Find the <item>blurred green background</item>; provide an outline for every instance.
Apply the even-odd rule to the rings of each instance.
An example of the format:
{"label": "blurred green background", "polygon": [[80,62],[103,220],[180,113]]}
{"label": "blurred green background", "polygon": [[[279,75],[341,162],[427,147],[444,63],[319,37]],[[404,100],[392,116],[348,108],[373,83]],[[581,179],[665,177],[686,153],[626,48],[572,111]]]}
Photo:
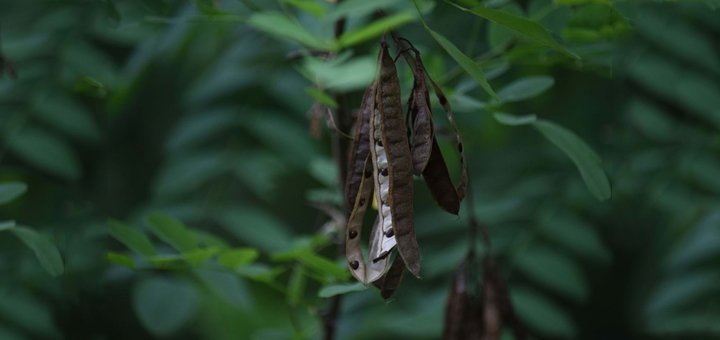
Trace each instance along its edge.
{"label": "blurred green background", "polygon": [[[311,108],[315,99],[357,110],[363,90],[373,79],[379,35],[389,28],[410,39],[422,53],[429,72],[448,94],[465,140],[476,213],[489,228],[494,250],[517,312],[534,338],[632,339],[637,338],[720,338],[720,95],[720,4],[716,1],[626,1],[596,0],[456,1],[465,7],[486,6],[539,23],[579,59],[512,29],[462,11],[445,2],[419,1],[425,22],[477,62],[501,100],[491,99],[424,29],[412,1],[346,0],[339,4],[322,0],[245,1],[107,0],[0,1],[0,50],[18,71],[15,81],[5,71],[0,87],[0,339],[298,339],[323,337],[321,318],[333,294],[344,290],[336,335],[340,339],[431,339],[440,337],[450,280],[467,250],[467,206],[457,218],[439,210],[421,181],[416,181],[416,225],[423,258],[422,281],[408,276],[391,302],[383,302],[376,289],[354,286],[335,245],[337,224],[310,203],[341,204],[330,129],[319,138],[310,136]],[[612,187],[612,199],[599,202],[587,188],[571,159],[530,126],[506,126],[494,118],[497,112],[519,115],[533,114],[573,131],[599,154]],[[438,105],[434,115],[442,149],[453,176],[460,172],[447,121]],[[398,61],[404,97],[410,92],[411,72]],[[339,53],[329,62],[306,52],[321,49]],[[347,16],[346,34],[335,40],[335,21]],[[377,9],[386,12],[386,20],[372,20]]]}

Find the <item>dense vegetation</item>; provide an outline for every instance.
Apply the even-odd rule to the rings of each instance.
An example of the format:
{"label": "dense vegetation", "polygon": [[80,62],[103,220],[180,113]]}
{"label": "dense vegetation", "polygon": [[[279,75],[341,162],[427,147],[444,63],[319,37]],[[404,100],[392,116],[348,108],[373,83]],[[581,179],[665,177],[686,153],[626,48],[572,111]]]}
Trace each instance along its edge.
{"label": "dense vegetation", "polygon": [[[331,107],[342,130],[360,103],[363,91],[374,79],[380,35],[391,30],[409,39],[422,54],[427,70],[448,96],[464,139],[476,217],[487,228],[493,253],[521,323],[533,338],[714,338],[720,336],[720,159],[720,5],[718,1],[511,0],[464,1],[354,0],[211,1],[139,0],[0,1],[0,262],[0,339],[134,339],[139,338],[276,339],[324,337],[329,320],[338,339],[439,338],[452,278],[468,251],[468,204],[457,217],[440,210],[422,185],[415,186],[415,223],[422,256],[422,281],[408,275],[389,303],[373,288],[354,283],[336,244],[344,226],[341,218],[326,215],[329,206],[343,211],[337,163],[344,137],[327,127],[315,104]],[[443,112],[435,105],[435,129],[453,179],[461,172],[453,136]],[[399,58],[397,65],[405,101],[412,85],[412,71]],[[477,249],[489,250],[479,239]]]}

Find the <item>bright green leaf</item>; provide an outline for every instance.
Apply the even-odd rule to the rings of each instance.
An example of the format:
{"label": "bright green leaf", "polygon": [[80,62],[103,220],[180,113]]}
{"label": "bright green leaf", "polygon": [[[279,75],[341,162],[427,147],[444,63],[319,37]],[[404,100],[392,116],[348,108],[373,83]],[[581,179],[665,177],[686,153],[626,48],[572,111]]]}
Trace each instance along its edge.
{"label": "bright green leaf", "polygon": [[611,188],[607,177],[601,166],[601,161],[599,156],[577,136],[568,130],[556,124],[546,121],[539,120],[533,124],[537,130],[541,132],[546,138],[568,155],[577,167],[586,185],[592,194],[598,199],[602,201],[610,198],[611,194]]}
{"label": "bright green leaf", "polygon": [[157,251],[148,237],[142,232],[119,221],[109,221],[108,223],[109,233],[116,239],[134,252],[139,254],[145,258],[149,258],[157,255]]}
{"label": "bright green leaf", "polygon": [[337,295],[344,294],[357,291],[362,291],[368,288],[361,283],[358,282],[354,283],[338,284],[328,285],[323,287],[319,290],[318,295],[323,298],[328,298]]}
{"label": "bright green leaf", "polygon": [[236,249],[231,249],[224,252],[219,256],[218,261],[220,264],[230,269],[235,269],[249,264],[256,260],[259,256],[259,252],[255,249],[251,248],[234,248]]}
{"label": "bright green leaf", "polygon": [[188,252],[197,249],[197,242],[194,237],[194,234],[180,221],[168,215],[160,213],[154,213],[147,216],[146,220],[150,228],[156,236],[180,252]]}
{"label": "bright green leaf", "polygon": [[305,274],[305,267],[301,265],[295,265],[288,281],[287,294],[288,303],[292,306],[298,305],[301,301],[304,294],[306,283],[307,278]]}
{"label": "bright green leaf", "polygon": [[31,229],[24,227],[16,227],[10,230],[28,247],[32,250],[43,268],[51,275],[55,277],[64,273],[64,265],[63,260],[59,251],[48,236],[38,233]]}
{"label": "bright green leaf", "polygon": [[136,265],[133,258],[124,254],[113,252],[108,252],[105,257],[108,262],[114,264],[124,266],[131,269],[135,269]]}
{"label": "bright green leaf", "polygon": [[0,183],[0,204],[5,204],[12,201],[20,196],[25,193],[27,189],[27,184],[20,182],[9,182],[5,183]]}

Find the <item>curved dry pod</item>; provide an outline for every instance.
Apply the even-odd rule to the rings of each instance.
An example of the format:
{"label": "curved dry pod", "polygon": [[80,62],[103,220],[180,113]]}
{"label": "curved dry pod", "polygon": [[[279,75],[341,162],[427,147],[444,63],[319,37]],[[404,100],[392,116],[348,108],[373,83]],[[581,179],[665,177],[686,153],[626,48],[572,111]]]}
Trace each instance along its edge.
{"label": "curved dry pod", "polygon": [[[370,134],[372,145],[383,147],[387,158],[387,167],[377,163],[377,155],[373,154],[377,172],[388,181],[388,192],[385,199],[378,200],[379,210],[383,210],[383,205],[389,206],[392,229],[384,232],[392,232],[396,239],[399,252],[409,271],[419,278],[420,264],[420,254],[415,234],[413,216],[413,203],[412,162],[403,111],[400,96],[400,87],[395,65],[389,54],[387,45],[383,43],[379,58],[380,72],[376,87],[375,112],[371,117]],[[371,155],[375,148],[371,146]],[[382,192],[378,196],[382,197]]]}
{"label": "curved dry pod", "polygon": [[383,275],[387,269],[387,264],[384,262],[373,262],[367,264],[362,253],[361,239],[362,226],[365,213],[372,200],[373,186],[373,182],[370,177],[372,176],[370,157],[366,157],[363,174],[360,179],[359,188],[347,226],[346,231],[345,249],[348,266],[353,276],[359,281],[365,284],[375,281]]}
{"label": "curved dry pod", "polygon": [[366,90],[363,97],[360,109],[357,114],[354,137],[349,148],[348,161],[348,168],[345,189],[345,198],[348,207],[353,207],[364,171],[365,161],[368,156],[370,151],[369,132],[370,116],[374,110],[375,90],[374,84],[371,84]]}
{"label": "curved dry pod", "polygon": [[412,134],[411,145],[413,169],[415,175],[421,175],[431,157],[432,145],[434,138],[434,128],[432,122],[432,116],[431,109],[427,87],[425,81],[425,74],[419,54],[416,58],[416,64],[413,70],[414,81],[412,92],[410,97],[408,107],[412,121]]}

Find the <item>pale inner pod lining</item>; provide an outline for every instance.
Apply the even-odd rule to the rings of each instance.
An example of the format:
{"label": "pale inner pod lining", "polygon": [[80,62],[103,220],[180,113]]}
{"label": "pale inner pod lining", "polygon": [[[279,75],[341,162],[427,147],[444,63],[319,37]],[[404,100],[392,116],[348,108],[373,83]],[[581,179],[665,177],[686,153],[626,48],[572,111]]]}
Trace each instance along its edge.
{"label": "pale inner pod lining", "polygon": [[372,131],[371,136],[372,147],[374,152],[372,152],[374,165],[373,170],[373,176],[375,180],[375,193],[378,204],[378,210],[379,218],[373,229],[380,227],[381,234],[371,239],[369,258],[373,263],[388,255],[388,254],[397,243],[392,228],[392,215],[388,199],[390,186],[387,154],[382,143],[381,116],[380,111],[376,109],[373,114],[371,127]]}

